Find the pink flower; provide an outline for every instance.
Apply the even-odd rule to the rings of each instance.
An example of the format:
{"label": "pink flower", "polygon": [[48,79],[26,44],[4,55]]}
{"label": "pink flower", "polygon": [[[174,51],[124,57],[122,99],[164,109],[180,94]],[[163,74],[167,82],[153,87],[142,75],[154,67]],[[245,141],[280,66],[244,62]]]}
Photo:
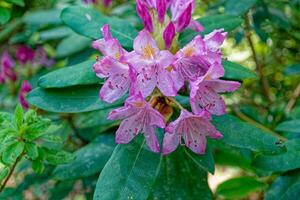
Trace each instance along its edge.
{"label": "pink flower", "polygon": [[29,107],[29,105],[25,98],[28,93],[32,90],[32,86],[30,84],[27,80],[24,80],[21,85],[21,88],[20,88],[18,96],[20,104],[21,104],[23,108],[28,109]]}
{"label": "pink flower", "polygon": [[220,80],[220,77],[224,76],[224,70],[220,63],[216,63],[211,66],[205,75],[200,77],[195,81],[191,83],[190,102],[192,109],[194,113],[199,113],[203,110],[206,110],[211,113],[217,115],[221,115],[225,113],[226,109],[225,103],[221,96],[217,93],[230,92],[237,90],[240,86],[240,82]]}
{"label": "pink flower", "polygon": [[173,22],[170,22],[165,29],[163,34],[163,38],[164,40],[166,49],[169,49],[171,47],[173,39],[174,39],[176,33],[175,32],[175,24],[174,26]]}
{"label": "pink flower", "polygon": [[220,30],[215,30],[209,34],[204,37],[204,41],[207,49],[207,60],[212,64],[216,62],[221,63],[222,60],[221,59],[222,54],[221,51],[221,47],[224,41],[227,36],[227,32],[223,32],[223,29],[218,29]]}
{"label": "pink flower", "polygon": [[127,55],[127,62],[132,65],[135,70],[137,74],[136,82],[135,80],[133,87],[135,93],[141,92],[143,96],[147,97],[151,94],[156,85],[165,96],[175,96],[177,92],[173,81],[170,73],[167,68],[173,63],[174,57],[169,51],[165,50],[160,51],[155,42],[147,30],[142,30],[134,40],[134,51]]}
{"label": "pink flower", "polygon": [[53,59],[49,59],[48,56],[43,47],[39,47],[35,50],[35,54],[33,64],[37,66],[42,66],[48,68],[52,66],[53,64],[54,66],[55,61]]}
{"label": "pink flower", "polygon": [[153,6],[149,3],[153,3],[151,2],[145,2],[142,0],[137,0],[136,10],[143,23],[145,28],[150,32],[153,32],[154,30],[151,14],[150,16],[149,8],[148,10],[147,5],[148,3],[148,6]]}
{"label": "pink flower", "polygon": [[0,70],[0,83],[4,83],[7,79],[7,78],[13,81],[16,81],[17,77],[17,76],[13,70],[11,69],[15,66],[15,62],[11,57],[7,51],[4,51],[1,57]]}
{"label": "pink flower", "polygon": [[135,136],[141,132],[144,134],[147,144],[153,152],[159,152],[160,150],[159,144],[157,138],[155,134],[155,127],[165,128],[165,124],[163,116],[159,112],[152,108],[150,104],[144,100],[144,99],[140,92],[139,94],[130,97],[125,101],[125,106],[114,110],[110,113],[108,119],[114,120],[119,119],[123,120],[120,125],[116,133],[116,143],[129,143]]}
{"label": "pink flower", "polygon": [[103,3],[105,7],[109,7],[111,5],[112,1],[113,0],[103,0]]}
{"label": "pink flower", "polygon": [[174,151],[180,143],[182,137],[186,145],[189,148],[194,152],[198,154],[204,154],[206,147],[206,136],[213,138],[220,138],[222,137],[221,133],[216,130],[214,126],[210,122],[210,115],[206,111],[202,112],[197,115],[192,114],[186,110],[182,110],[180,115],[178,119],[168,125],[165,130],[165,134],[163,142],[163,154],[168,154]]}
{"label": "pink flower", "polygon": [[29,62],[33,61],[35,54],[34,50],[29,47],[25,45],[21,45],[17,50],[16,55],[16,57],[21,64],[24,65],[28,62]]}
{"label": "pink flower", "polygon": [[105,82],[100,91],[100,98],[105,101],[111,103],[115,101],[124,95],[129,89],[132,81],[131,78],[131,71],[128,65],[124,61],[124,57],[127,52],[122,48],[118,40],[112,37],[109,29],[109,25],[104,25],[101,30],[103,34],[104,38],[93,42],[93,48],[100,50],[105,57],[101,59],[97,59],[97,62],[94,64],[93,68],[97,76],[101,78],[107,78],[106,82]]}
{"label": "pink flower", "polygon": [[177,88],[181,88],[184,84],[185,81],[194,81],[199,77],[205,74],[208,69],[210,65],[210,64],[206,59],[206,55],[207,53],[205,44],[200,35],[198,35],[188,44],[182,49],[177,52],[176,55],[176,59],[173,63],[172,65],[174,69],[173,74]]}
{"label": "pink flower", "polygon": [[197,22],[193,20],[191,16],[194,8],[195,0],[173,0],[175,1],[171,1],[171,3],[170,7],[172,15],[172,20],[174,23],[176,27],[176,31],[179,32],[183,31],[184,29],[188,27],[191,28],[196,31],[199,32],[203,30],[203,28],[200,23]]}

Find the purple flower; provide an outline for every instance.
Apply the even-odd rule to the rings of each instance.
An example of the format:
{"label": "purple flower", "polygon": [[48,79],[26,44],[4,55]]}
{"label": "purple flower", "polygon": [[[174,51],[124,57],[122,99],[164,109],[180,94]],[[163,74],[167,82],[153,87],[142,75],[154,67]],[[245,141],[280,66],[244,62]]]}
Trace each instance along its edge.
{"label": "purple flower", "polygon": [[223,29],[218,29],[220,30],[215,30],[209,34],[204,37],[204,41],[207,49],[207,60],[212,64],[216,62],[221,63],[221,58],[222,54],[221,51],[221,47],[227,35],[227,32],[223,32]]}
{"label": "purple flower", "polygon": [[32,90],[32,86],[30,84],[27,80],[24,80],[21,85],[21,88],[20,88],[18,96],[20,104],[21,104],[23,108],[28,109],[29,107],[29,105],[25,98],[28,93]]}
{"label": "purple flower", "polygon": [[174,60],[174,56],[170,52],[166,50],[159,50],[155,42],[147,30],[142,30],[134,40],[134,51],[127,55],[127,62],[132,65],[135,70],[137,74],[136,80],[133,87],[135,93],[141,92],[143,96],[147,97],[151,94],[156,86],[166,96],[176,96],[177,92],[172,79],[171,74],[168,70],[168,68]]}
{"label": "purple flower", "polygon": [[35,51],[34,55],[34,59],[33,64],[35,65],[39,65],[43,66],[47,68],[52,67],[50,66],[54,65],[55,61],[53,59],[49,59],[46,52],[45,51],[43,47],[38,47]]}
{"label": "purple flower", "polygon": [[109,7],[111,5],[112,1],[113,0],[103,0],[103,4],[105,7]]}
{"label": "purple flower", "polygon": [[235,91],[240,87],[240,83],[235,81],[227,81],[219,79],[220,77],[224,76],[224,70],[220,63],[216,63],[211,66],[205,75],[198,78],[195,82],[191,82],[190,102],[192,109],[194,113],[199,113],[203,110],[206,110],[211,113],[217,115],[221,115],[226,112],[226,108],[225,103],[221,96],[218,95],[218,93],[229,92]]}
{"label": "purple flower", "polygon": [[192,19],[191,16],[194,8],[195,0],[173,0],[175,1],[171,1],[170,9],[171,9],[172,16],[172,20],[174,23],[176,27],[176,31],[179,32],[183,31],[184,29],[188,27],[198,32],[203,30],[203,28],[200,23],[197,22]]}
{"label": "purple flower", "polygon": [[15,62],[11,57],[7,51],[4,51],[1,57],[0,70],[0,83],[4,83],[5,82],[7,78],[13,81],[16,81],[17,77],[16,73],[14,72],[12,68],[15,66]]}
{"label": "purple flower", "polygon": [[159,144],[157,138],[155,134],[155,127],[165,128],[165,124],[163,116],[159,112],[152,108],[150,104],[144,100],[144,99],[140,92],[139,94],[130,97],[125,101],[125,106],[114,110],[110,113],[108,119],[114,120],[119,119],[123,120],[120,125],[116,133],[116,143],[129,143],[135,136],[141,132],[144,134],[147,144],[153,152],[159,152],[160,150]]}
{"label": "purple flower", "polygon": [[96,4],[97,2],[97,0],[84,0],[82,1],[86,4]]}
{"label": "purple flower", "polygon": [[175,32],[175,24],[174,26],[173,22],[169,22],[169,23],[165,29],[163,35],[163,37],[165,44],[166,49],[169,49],[171,47],[173,39],[174,39],[176,33]]}
{"label": "purple flower", "polygon": [[173,63],[172,65],[174,69],[174,71],[172,71],[174,79],[175,79],[176,86],[177,88],[181,88],[184,84],[185,81],[194,81],[199,77],[205,74],[208,69],[210,65],[208,61],[206,59],[206,48],[205,44],[200,35],[198,35],[188,44],[182,49],[177,52],[176,55],[176,59]]}
{"label": "purple flower", "polygon": [[150,32],[153,32],[154,29],[151,15],[150,14],[149,9],[147,7],[146,3],[141,0],[137,0],[137,4],[136,7],[137,13],[141,19],[143,23],[145,28]]}
{"label": "purple flower", "polygon": [[21,45],[17,50],[16,55],[16,57],[21,64],[24,65],[28,62],[29,62],[33,61],[35,54],[34,50],[29,47],[25,45]]}
{"label": "purple flower", "polygon": [[165,132],[163,143],[163,154],[168,154],[174,151],[180,143],[182,137],[186,145],[189,148],[194,152],[198,154],[204,154],[206,147],[206,136],[213,138],[220,138],[222,137],[221,133],[216,130],[214,126],[210,122],[210,117],[209,113],[205,112],[205,111],[195,115],[191,113],[186,110],[182,110],[180,115],[178,119],[171,123],[166,127]]}
{"label": "purple flower", "polygon": [[97,59],[97,61],[94,65],[93,68],[97,76],[101,78],[107,78],[106,82],[105,82],[100,91],[100,98],[105,101],[111,103],[115,101],[124,95],[129,89],[132,81],[131,74],[132,73],[129,66],[124,62],[124,57],[127,52],[123,49],[118,41],[114,38],[112,36],[109,29],[109,25],[104,25],[101,30],[104,38],[93,42],[93,48],[100,50],[105,57],[101,59]]}

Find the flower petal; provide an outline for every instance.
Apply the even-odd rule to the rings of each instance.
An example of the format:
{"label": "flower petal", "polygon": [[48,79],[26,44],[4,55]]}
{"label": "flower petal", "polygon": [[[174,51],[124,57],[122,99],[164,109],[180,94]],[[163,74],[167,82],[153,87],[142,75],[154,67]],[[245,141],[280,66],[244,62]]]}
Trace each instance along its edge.
{"label": "flower petal", "polygon": [[147,144],[152,151],[158,153],[160,152],[160,148],[155,132],[155,128],[152,126],[144,126],[143,130],[146,141]]}
{"label": "flower petal", "polygon": [[157,47],[156,43],[148,31],[144,29],[145,30],[140,31],[137,37],[135,38],[133,47],[134,47],[135,52],[143,56],[144,59],[155,59],[156,55],[159,51],[158,47]]}
{"label": "flower petal", "polygon": [[236,90],[240,87],[241,84],[239,82],[235,81],[230,81],[217,79],[217,80],[206,81],[208,82],[206,83],[210,86],[209,87],[213,88],[214,91],[218,93],[227,92],[232,92]]}
{"label": "flower petal", "polygon": [[164,136],[163,145],[163,153],[162,151],[163,155],[164,155],[168,154],[172,152],[176,149],[180,142],[181,135],[178,134],[173,131],[174,132],[166,132]]}
{"label": "flower petal", "polygon": [[141,116],[137,114],[123,120],[120,125],[116,133],[116,143],[125,143],[125,144],[129,142],[141,131],[142,127],[142,125],[139,119],[140,117]]}
{"label": "flower petal", "polygon": [[176,86],[175,85],[171,76],[171,73],[164,69],[160,69],[162,70],[158,71],[157,78],[157,83],[156,83],[161,92],[166,96],[176,96],[177,92],[178,91]]}
{"label": "flower petal", "polygon": [[188,24],[188,28],[189,28],[197,32],[200,32],[204,30],[204,28],[199,22],[192,19],[191,20],[189,26]]}

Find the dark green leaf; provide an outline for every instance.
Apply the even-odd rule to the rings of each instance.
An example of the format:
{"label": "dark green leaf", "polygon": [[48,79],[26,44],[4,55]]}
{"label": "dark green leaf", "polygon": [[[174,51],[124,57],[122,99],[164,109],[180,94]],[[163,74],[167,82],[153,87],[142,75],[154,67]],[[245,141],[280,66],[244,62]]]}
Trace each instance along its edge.
{"label": "dark green leaf", "polygon": [[214,174],[215,169],[215,165],[213,155],[211,149],[207,145],[206,151],[204,155],[199,155],[192,152],[189,149],[185,148],[183,150],[187,157],[191,159],[196,165],[205,170],[211,173],[212,174]]}
{"label": "dark green leaf", "polygon": [[300,171],[294,171],[286,174],[277,178],[272,184],[268,191],[266,192],[264,200],[272,200],[276,199],[281,200],[292,200],[299,199],[300,191]]}
{"label": "dark green leaf", "polygon": [[219,140],[229,145],[235,146],[236,147],[249,149],[253,151],[259,152],[278,153],[282,152],[285,149],[280,145],[278,145],[279,139],[275,137],[269,133],[262,130],[242,121],[235,117],[228,114],[221,116],[213,118],[213,122],[216,127],[223,135],[223,138]]}
{"label": "dark green leaf", "polygon": [[63,68],[47,74],[43,76],[39,79],[38,84],[40,87],[47,88],[60,88],[73,86],[78,85],[89,85],[96,84],[102,82],[102,80],[96,76],[92,68],[93,65],[95,61],[90,60],[73,66]]}
{"label": "dark green leaf", "polygon": [[289,66],[284,69],[284,73],[287,75],[295,75],[300,73],[300,63],[296,63],[298,64],[294,64]]}
{"label": "dark green leaf", "polygon": [[15,110],[14,116],[16,128],[17,126],[18,130],[21,126],[23,122],[23,119],[24,113],[23,109],[20,104],[18,104]]}
{"label": "dark green leaf", "polygon": [[[62,58],[73,55],[82,51],[86,49],[91,46],[92,41],[91,39],[84,36],[79,35],[75,33],[73,33],[73,34],[66,38],[61,41],[58,45],[56,51],[56,57],[58,58]],[[70,45],[71,44],[73,45]]]}
{"label": "dark green leaf", "polygon": [[24,18],[24,21],[26,24],[38,26],[52,25],[56,25],[61,24],[61,21],[59,17],[61,12],[61,10],[51,9],[47,10],[43,10],[33,11],[27,13]]}
{"label": "dark green leaf", "polygon": [[[70,28],[62,26],[63,27],[57,27],[42,31],[39,34],[39,39],[43,41],[43,42],[45,41],[57,39],[63,38],[69,35],[73,32]],[[73,45],[69,45],[72,46],[74,49],[74,46]]]}
{"label": "dark green leaf", "polygon": [[300,132],[300,119],[294,119],[296,120],[285,121],[281,123],[276,127],[276,131],[289,132],[294,132],[296,133]]}
{"label": "dark green leaf", "polygon": [[128,48],[132,48],[132,44],[134,39],[137,34],[137,32],[134,27],[130,25],[127,21],[120,19],[112,17],[107,17],[101,14],[92,8],[88,8],[75,6],[73,7],[68,7],[62,11],[61,18],[65,24],[72,28],[76,32],[82,35],[89,37],[93,39],[98,39],[101,37],[100,28],[105,24],[109,24],[113,35],[115,37],[120,41],[121,45]]}
{"label": "dark green leaf", "polygon": [[294,119],[300,119],[300,106],[298,106],[294,108],[290,113],[290,117]]}
{"label": "dark green leaf", "polygon": [[22,153],[24,149],[24,143],[22,142],[16,141],[5,148],[3,152],[2,157],[3,162],[7,164],[12,165],[16,160]]}
{"label": "dark green leaf", "polygon": [[254,72],[247,68],[240,65],[239,64],[228,61],[223,60],[222,63],[223,66],[225,70],[225,73],[224,78],[229,79],[237,80],[241,80],[241,81],[248,78],[257,78],[257,76]]}
{"label": "dark green leaf", "polygon": [[0,25],[2,25],[9,21],[9,20],[11,16],[11,14],[9,10],[5,8],[0,7]]}
{"label": "dark green leaf", "polygon": [[41,173],[43,172],[45,168],[43,163],[42,160],[36,159],[38,160],[33,160],[32,163],[32,167],[35,172],[40,174]]}
{"label": "dark green leaf", "polygon": [[[236,16],[228,15],[213,15],[205,17],[204,17],[197,20],[198,21],[206,28],[202,34],[207,34],[211,32],[216,29],[223,29],[228,32],[233,30],[239,26],[243,21],[242,19]],[[190,30],[185,30],[179,37],[179,42],[181,47],[185,46],[185,45],[193,39],[198,33],[194,31]]]}
{"label": "dark green leaf", "polygon": [[119,105],[124,101],[122,99],[112,104],[106,103],[100,100],[98,94],[100,89],[100,85],[90,85],[88,86],[82,86],[70,87],[62,89],[47,89],[37,88],[28,94],[27,99],[29,103],[37,107],[47,111],[54,112],[74,113],[91,111],[96,110],[110,108]]}
{"label": "dark green leaf", "polygon": [[207,183],[207,173],[197,164],[192,160],[183,152],[183,148],[179,147],[176,151],[169,155],[163,157],[162,163],[158,177],[155,183],[150,196],[149,200],[154,200],[158,199],[169,200],[181,199],[186,200],[193,200],[197,199],[206,200],[212,200],[212,195]]}
{"label": "dark green leaf", "polygon": [[142,136],[127,144],[118,145],[115,149],[111,157],[105,166],[100,175],[96,188],[94,195],[94,200],[109,200],[132,199],[145,200],[149,195],[159,170],[161,161],[161,155],[152,152],[146,149],[145,144],[145,140],[141,138]]}
{"label": "dark green leaf", "polygon": [[217,195],[222,197],[226,199],[238,199],[247,197],[247,196],[253,192],[260,191],[258,190],[263,190],[266,186],[265,184],[259,181],[252,177],[240,177],[236,178],[230,179],[222,183],[218,186],[216,191]]}
{"label": "dark green leaf", "polygon": [[75,152],[76,159],[68,164],[63,165],[59,166],[54,170],[53,174],[55,179],[62,180],[74,179],[91,176],[100,172],[110,157],[112,153],[115,146],[114,137],[113,135],[101,135],[96,138],[93,142]]}
{"label": "dark green leaf", "polygon": [[246,13],[251,7],[253,7],[256,2],[256,0],[245,0],[241,1],[231,0],[227,0],[225,6],[225,13],[235,15],[242,15]]}

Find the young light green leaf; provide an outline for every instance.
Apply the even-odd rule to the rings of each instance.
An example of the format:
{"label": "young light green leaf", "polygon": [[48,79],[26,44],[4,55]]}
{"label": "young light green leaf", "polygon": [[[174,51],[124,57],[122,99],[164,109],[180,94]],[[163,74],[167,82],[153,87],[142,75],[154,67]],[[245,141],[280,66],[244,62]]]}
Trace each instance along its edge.
{"label": "young light green leaf", "polygon": [[61,150],[62,151],[52,150],[47,149],[46,151],[45,158],[48,162],[49,164],[56,165],[65,164],[70,162],[74,160],[75,158],[75,156],[71,153]]}
{"label": "young light green leaf", "polygon": [[22,106],[19,104],[18,104],[15,110],[14,116],[16,128],[19,129],[20,129],[20,128],[23,123],[24,112]]}
{"label": "young light green leaf", "polygon": [[240,177],[236,178],[233,178],[226,181],[222,183],[217,187],[216,194],[221,197],[227,199],[240,199],[245,198],[250,194],[254,192],[263,190],[266,186],[266,184],[260,181],[259,181],[252,177]]}
{"label": "young light green leaf", "polygon": [[57,166],[53,173],[54,178],[62,181],[63,180],[76,179],[93,175],[98,173],[101,171],[111,155],[115,146],[114,136],[110,134],[111,135],[101,135],[96,138],[93,142],[81,148],[75,152],[76,159],[68,164]]}
{"label": "young light green leaf", "polygon": [[22,153],[24,149],[24,143],[19,141],[16,141],[14,142],[5,148],[2,154],[2,160],[5,164],[12,165],[18,158]]}
{"label": "young light green leaf", "polygon": [[24,7],[25,5],[24,0],[6,0],[6,1],[14,4],[19,6]]}
{"label": "young light green leaf", "polygon": [[152,152],[146,149],[145,144],[145,140],[140,137],[135,139],[129,144],[122,145],[118,145],[115,149],[111,157],[105,166],[100,175],[95,191],[94,196],[94,200],[110,200],[133,199],[146,200],[151,192],[152,186],[156,178],[158,171],[160,167],[161,159],[161,155]]}
{"label": "young light green leaf", "polygon": [[36,144],[31,142],[27,142],[25,145],[25,151],[28,156],[30,159],[35,160],[38,156],[38,146]]}
{"label": "young light green leaf", "polygon": [[4,179],[5,179],[8,174],[10,170],[9,167],[5,167],[1,169],[0,170],[0,182]]}
{"label": "young light green leaf", "polygon": [[78,85],[88,85],[97,84],[103,82],[101,79],[96,76],[94,71],[93,71],[92,67],[95,62],[96,61],[90,60],[81,63],[73,66],[67,67],[54,71],[43,76],[39,79],[38,84],[40,87],[47,88],[61,88],[73,86]]}

